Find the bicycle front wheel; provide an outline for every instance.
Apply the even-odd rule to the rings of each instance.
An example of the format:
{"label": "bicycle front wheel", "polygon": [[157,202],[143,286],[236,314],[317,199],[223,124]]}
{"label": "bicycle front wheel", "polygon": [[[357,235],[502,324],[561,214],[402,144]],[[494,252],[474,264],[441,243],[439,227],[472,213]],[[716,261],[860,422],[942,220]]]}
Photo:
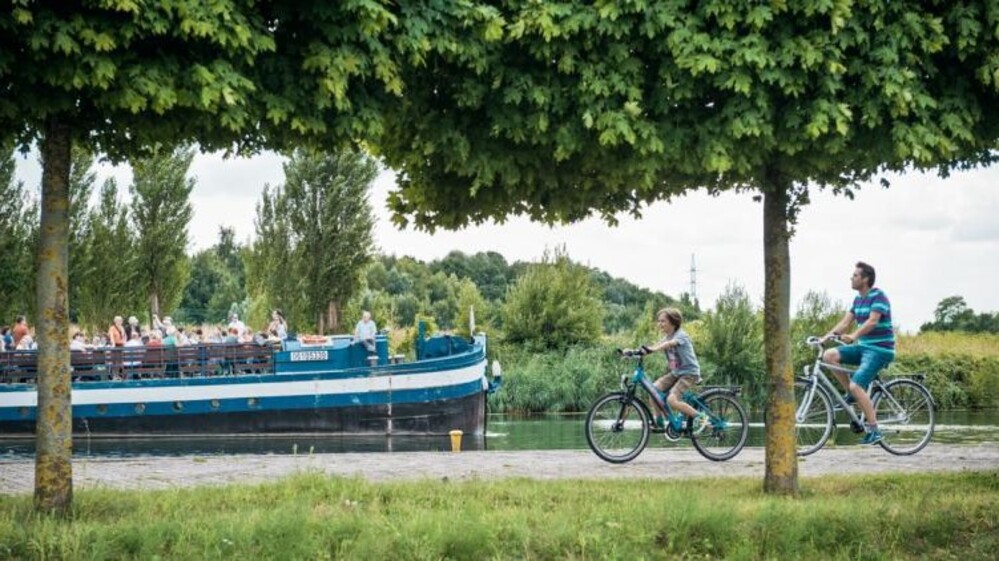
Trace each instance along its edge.
{"label": "bicycle front wheel", "polygon": [[645,409],[634,397],[622,392],[616,392],[604,396],[596,401],[587,414],[585,426],[585,433],[587,442],[592,451],[603,460],[613,463],[624,463],[632,460],[640,454],[648,444],[650,432],[649,420]]}
{"label": "bicycle front wheel", "polygon": [[935,427],[935,411],[932,397],[926,388],[917,382],[905,379],[898,379],[884,385],[884,391],[877,392],[873,400],[878,424],[884,437],[879,444],[887,451],[896,455],[911,455],[917,453],[928,444]]}
{"label": "bicycle front wheel", "polygon": [[722,461],[730,459],[739,453],[744,446],[748,437],[748,416],[742,405],[735,396],[729,393],[708,393],[697,396],[695,408],[708,414],[711,424],[698,434],[692,434],[693,445],[705,458],[715,461]]}
{"label": "bicycle front wheel", "polygon": [[[806,456],[814,453],[823,447],[833,433],[834,425],[834,419],[832,407],[828,396],[820,387],[816,387],[809,398],[810,389],[813,385],[799,379],[794,385],[796,425],[795,423],[797,451],[798,456]],[[806,403],[806,399],[812,400]]]}

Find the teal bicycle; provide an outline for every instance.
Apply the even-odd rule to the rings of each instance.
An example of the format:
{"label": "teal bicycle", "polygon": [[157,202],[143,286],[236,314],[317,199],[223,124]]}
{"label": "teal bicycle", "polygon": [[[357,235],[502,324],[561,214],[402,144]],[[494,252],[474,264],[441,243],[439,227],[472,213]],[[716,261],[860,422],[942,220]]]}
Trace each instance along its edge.
{"label": "teal bicycle", "polygon": [[[681,413],[673,411],[666,402],[665,395],[656,388],[644,371],[644,351],[619,351],[623,358],[636,360],[634,374],[621,376],[621,390],[604,395],[592,405],[586,417],[585,432],[588,445],[599,458],[612,463],[623,463],[633,460],[647,447],[651,433],[661,433],[668,441],[675,442],[688,436],[699,453],[709,460],[722,461],[730,459],[739,453],[748,439],[748,414],[738,399],[739,387],[708,387],[699,393],[687,391],[682,399],[696,410],[708,413],[709,425],[699,432],[693,429],[693,420]],[[640,398],[639,392],[647,393],[666,422],[664,427],[659,427],[645,400]]]}

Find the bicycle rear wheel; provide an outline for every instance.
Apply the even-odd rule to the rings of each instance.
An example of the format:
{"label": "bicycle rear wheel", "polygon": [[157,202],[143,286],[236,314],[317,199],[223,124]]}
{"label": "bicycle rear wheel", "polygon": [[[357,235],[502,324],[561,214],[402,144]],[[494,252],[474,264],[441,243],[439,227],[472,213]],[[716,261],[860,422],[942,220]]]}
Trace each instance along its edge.
{"label": "bicycle rear wheel", "polygon": [[634,397],[622,392],[616,392],[604,396],[596,401],[587,414],[585,425],[585,433],[588,445],[598,457],[612,463],[625,463],[637,457],[647,446],[650,432],[649,419],[645,409]]}
{"label": "bicycle rear wheel", "polygon": [[914,381],[906,379],[899,379],[883,385],[886,391],[878,391],[873,400],[879,427],[884,437],[880,442],[881,447],[894,455],[911,455],[917,453],[927,445],[934,431],[935,425],[935,410],[932,397],[926,388]]}
{"label": "bicycle rear wheel", "polygon": [[710,425],[699,434],[692,434],[692,441],[695,448],[706,458],[715,461],[722,461],[730,459],[739,453],[744,446],[748,437],[748,416],[742,405],[734,395],[726,392],[713,393],[709,391],[697,397],[695,401],[695,408],[708,414],[710,418]]}
{"label": "bicycle rear wheel", "polygon": [[803,402],[807,398],[811,384],[803,380],[796,380],[794,387],[796,414],[795,425],[797,449],[797,455],[803,457],[814,453],[823,447],[833,433],[834,425],[834,419],[832,407],[828,396],[820,387],[816,387],[807,406]]}

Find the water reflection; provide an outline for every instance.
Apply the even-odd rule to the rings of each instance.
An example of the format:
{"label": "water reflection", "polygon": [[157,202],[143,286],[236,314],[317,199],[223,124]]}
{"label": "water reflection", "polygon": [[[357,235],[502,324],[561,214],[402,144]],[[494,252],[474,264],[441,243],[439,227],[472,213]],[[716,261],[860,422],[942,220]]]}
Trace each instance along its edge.
{"label": "water reflection", "polygon": [[[282,455],[359,452],[451,451],[451,444],[448,436],[375,436],[308,434],[291,435],[243,436],[196,437],[116,438],[74,437],[74,457],[121,457],[200,455],[228,455],[239,454]],[[0,459],[33,457],[35,449],[34,439],[4,440],[0,439]],[[462,450],[485,450],[485,436],[463,435],[461,444]]]}
{"label": "water reflection", "polygon": [[[306,434],[300,435],[188,438],[110,438],[78,437],[74,439],[74,454],[78,457],[115,457],[250,454],[277,455],[360,452],[450,451],[450,442],[447,436],[424,437],[414,436],[354,436]],[[532,450],[587,449],[583,430],[584,414],[522,416],[490,415],[485,436],[464,435],[462,439],[462,450]],[[999,410],[983,411],[951,411],[938,413],[932,443],[971,443],[999,441]],[[34,439],[5,440],[0,436],[0,459],[34,457]],[[851,432],[846,422],[839,422],[835,438],[828,446],[857,444],[859,436]],[[764,433],[761,415],[752,415],[748,446],[764,446]],[[659,435],[652,435],[649,446],[655,448],[692,447],[688,438],[674,444]]]}

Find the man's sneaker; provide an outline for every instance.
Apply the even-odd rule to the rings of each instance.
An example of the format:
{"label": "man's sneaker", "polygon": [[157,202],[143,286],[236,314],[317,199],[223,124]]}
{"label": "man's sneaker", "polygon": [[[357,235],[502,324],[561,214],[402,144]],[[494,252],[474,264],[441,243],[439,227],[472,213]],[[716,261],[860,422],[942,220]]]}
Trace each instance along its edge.
{"label": "man's sneaker", "polygon": [[661,415],[656,415],[655,419],[654,419],[652,428],[654,432],[665,432],[666,422],[665,418]]}
{"label": "man's sneaker", "polygon": [[861,444],[870,445],[876,444],[881,441],[884,437],[880,430],[876,428],[869,428],[867,433],[861,441]]}
{"label": "man's sneaker", "polygon": [[[841,396],[848,406],[855,405],[856,401],[853,395],[848,393]],[[841,404],[837,399],[833,404],[833,411],[840,411],[844,409]]]}
{"label": "man's sneaker", "polygon": [[704,430],[710,426],[710,418],[705,412],[701,412],[693,419],[692,426],[692,434],[696,435],[701,434]]}

